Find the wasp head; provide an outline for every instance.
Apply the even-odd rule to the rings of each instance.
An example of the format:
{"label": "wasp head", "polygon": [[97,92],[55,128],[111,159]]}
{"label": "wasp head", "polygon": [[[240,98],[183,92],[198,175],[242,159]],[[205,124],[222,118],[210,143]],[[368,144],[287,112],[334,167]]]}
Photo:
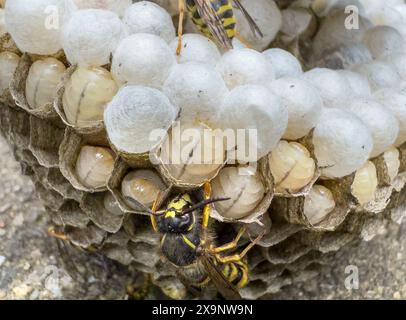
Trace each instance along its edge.
{"label": "wasp head", "polygon": [[182,194],[177,196],[169,202],[165,211],[165,212],[159,220],[158,223],[158,227],[162,233],[186,233],[192,229],[195,223],[194,219],[193,212],[184,213],[186,212],[184,211],[192,207],[192,202],[190,196],[187,194]]}

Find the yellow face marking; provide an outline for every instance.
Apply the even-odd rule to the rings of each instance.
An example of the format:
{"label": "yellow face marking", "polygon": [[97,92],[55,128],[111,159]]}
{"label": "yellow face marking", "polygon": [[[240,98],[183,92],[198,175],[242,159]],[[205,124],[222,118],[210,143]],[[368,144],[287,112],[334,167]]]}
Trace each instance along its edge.
{"label": "yellow face marking", "polygon": [[173,209],[170,211],[175,211],[180,212],[192,202],[190,197],[188,194],[184,194],[180,197],[177,197],[169,202],[167,209]]}
{"label": "yellow face marking", "polygon": [[164,218],[174,218],[176,215],[177,214],[173,211],[167,211],[165,214]]}

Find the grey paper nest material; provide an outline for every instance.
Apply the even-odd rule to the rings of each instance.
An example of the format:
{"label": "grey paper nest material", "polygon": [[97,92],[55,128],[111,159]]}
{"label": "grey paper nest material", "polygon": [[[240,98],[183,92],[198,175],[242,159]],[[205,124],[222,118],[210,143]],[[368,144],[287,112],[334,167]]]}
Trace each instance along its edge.
{"label": "grey paper nest material", "polygon": [[[85,70],[74,61],[67,62],[62,50],[48,59],[49,65],[37,64],[46,69],[56,63],[56,71],[46,80],[52,89],[43,88],[44,102],[30,101],[26,85],[31,83],[29,72],[38,61],[46,57],[19,52],[8,34],[0,37],[0,51],[14,52],[21,57],[9,87],[0,96],[0,130],[12,148],[24,174],[31,177],[38,195],[46,207],[50,222],[58,232],[62,232],[73,246],[86,251],[95,251],[147,275],[164,294],[175,299],[193,297],[177,277],[173,267],[160,254],[160,235],[153,231],[149,217],[126,181],[137,174],[157,182],[154,186],[165,197],[185,191],[198,194],[205,180],[213,178],[213,191],[235,200],[230,207],[215,203],[212,218],[213,228],[220,243],[227,242],[244,223],[249,233],[242,237],[241,247],[265,231],[263,237],[248,255],[250,281],[240,292],[244,299],[267,298],[284,286],[316,276],[326,257],[352,242],[362,239],[370,240],[392,221],[400,223],[405,216],[406,180],[406,144],[376,153],[369,166],[377,178],[366,181],[377,189],[360,198],[357,186],[365,182],[356,175],[372,149],[372,132],[353,116],[342,116],[335,125],[325,120],[320,127],[314,115],[320,116],[322,105],[348,101],[347,81],[335,74],[318,71],[307,77],[314,89],[314,103],[304,132],[298,133],[287,121],[303,115],[285,114],[288,107],[301,110],[304,99],[289,99],[293,93],[285,93],[286,107],[277,101],[270,89],[247,85],[249,91],[231,90],[228,75],[209,69],[205,90],[200,90],[200,75],[205,65],[196,69],[181,63],[166,77],[163,93],[153,88],[163,72],[151,55],[165,53],[161,63],[169,68],[177,59],[162,39],[134,35],[135,40],[143,44],[148,41],[155,46],[159,41],[166,50],[142,51],[146,58],[113,54],[112,66],[98,64],[98,71]],[[189,153],[188,165],[167,165],[165,144],[149,145],[141,135],[152,130],[157,122],[168,132],[176,117],[187,117],[183,104],[194,107],[193,116],[206,116],[206,110],[217,111],[226,91],[229,98],[223,108],[236,115],[240,127],[252,126],[250,112],[254,123],[263,133],[260,143],[267,148],[262,154],[275,153],[269,144],[272,139],[297,144],[281,149],[273,163],[267,155],[258,161],[258,169],[247,183],[235,172],[243,167],[227,163],[227,154],[223,154],[219,166],[193,167],[194,148]],[[286,75],[296,78],[302,78],[302,66],[327,66],[331,68],[347,68],[373,59],[360,36],[371,26],[361,18],[361,29],[349,38],[346,30],[342,30],[343,15],[332,12],[328,17],[305,5],[306,1],[280,0],[283,19],[278,35],[272,43],[256,43],[263,49],[272,47],[289,49],[290,53],[270,50],[266,56],[278,72],[278,79]],[[120,88],[112,87],[114,66],[122,63],[123,69],[136,68],[128,77],[142,77],[143,70],[148,70],[142,88],[130,85]],[[245,108],[251,104],[250,96],[259,95],[267,102],[263,109],[272,106],[269,114]],[[244,78],[253,76],[256,84],[275,80],[254,78],[254,62],[251,70],[234,70]],[[355,134],[346,141],[349,124],[359,136],[363,146],[351,148]],[[266,60],[260,53],[241,50],[261,62],[258,72],[265,70]],[[267,130],[285,122],[294,136],[283,136],[282,125],[279,132]],[[180,77],[171,76],[183,68],[190,77],[185,83],[175,83]],[[82,90],[97,74],[97,92]],[[287,82],[280,87],[297,88],[297,95],[301,96],[300,87],[309,92],[301,81],[294,85]],[[93,112],[82,114],[81,102],[84,95]],[[173,104],[169,96],[178,97],[187,90],[184,99]],[[202,297],[215,297],[216,293],[210,289],[202,291]],[[209,99],[202,111],[200,99],[208,92]],[[340,146],[330,152],[317,152],[330,145]],[[265,24],[265,41],[274,28]],[[378,82],[370,76],[374,89],[387,84]],[[314,202],[310,212],[305,209],[312,194]],[[404,115],[393,101],[392,106],[402,120]],[[364,88],[360,79],[356,81],[354,92]],[[246,6],[267,1],[243,1]],[[356,168],[347,159],[356,159],[359,164]],[[243,198],[236,210],[229,209]],[[329,88],[335,79],[340,86]],[[151,64],[151,70],[137,63]],[[220,52],[215,47],[216,59],[220,59]],[[245,65],[237,56],[237,66]],[[338,96],[341,87],[345,89],[342,97]],[[337,153],[340,160],[328,157]],[[185,52],[193,46],[184,45]],[[335,133],[334,139],[328,136],[330,132]],[[122,79],[129,83],[135,79]],[[265,16],[257,21],[264,23]],[[157,160],[153,165],[149,159]]]}
{"label": "grey paper nest material", "polygon": [[[62,175],[58,160],[64,132],[71,130],[62,125],[58,127],[51,121],[41,120],[18,108],[0,105],[1,132],[13,148],[16,159],[20,162],[23,172],[33,180],[39,197],[43,200],[52,223],[63,228],[75,246],[85,249],[97,250],[109,257],[126,265],[132,265],[141,272],[152,274],[153,283],[173,297],[181,297],[185,295],[185,290],[175,275],[173,268],[161,259],[159,251],[159,236],[153,232],[148,217],[134,214],[113,215],[104,209],[103,200],[106,191],[93,193],[77,189]],[[403,218],[406,193],[404,186],[405,176],[400,174],[391,190],[391,196],[384,210],[378,213],[370,213],[365,210],[356,210],[356,204],[347,199],[347,206],[351,207],[343,223],[334,231],[325,231],[321,228],[309,229],[305,224],[295,224],[287,222],[291,217],[292,209],[300,204],[301,198],[274,198],[273,204],[264,219],[271,216],[272,222],[267,234],[249,256],[250,272],[250,283],[241,292],[243,297],[248,299],[265,298],[270,294],[277,292],[284,286],[297,281],[303,281],[317,275],[318,265],[323,264],[323,257],[360,238],[371,239],[385,223],[391,220],[399,221]],[[51,134],[55,138],[54,143],[42,144]],[[293,220],[300,223],[301,215],[298,209],[299,216]],[[278,206],[290,211],[285,214]],[[292,201],[292,206],[283,204]]]}

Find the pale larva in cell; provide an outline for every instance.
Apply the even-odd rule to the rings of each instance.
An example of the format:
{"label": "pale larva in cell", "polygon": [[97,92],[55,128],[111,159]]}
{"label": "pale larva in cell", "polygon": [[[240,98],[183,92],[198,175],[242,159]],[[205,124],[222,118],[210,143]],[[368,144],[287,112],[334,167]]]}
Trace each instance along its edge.
{"label": "pale larva in cell", "polygon": [[[124,197],[133,199],[147,207],[151,207],[153,203],[156,199],[158,195],[161,191],[165,190],[165,185],[162,180],[158,174],[151,170],[136,170],[128,173],[124,178],[122,182],[121,190]],[[131,201],[127,200],[128,204],[131,205]]]}
{"label": "pale larva in cell", "polygon": [[112,152],[110,149],[101,147],[83,146],[80,151],[76,163],[76,173],[81,183],[85,186],[89,188],[98,188],[105,187],[108,179],[112,172],[114,164],[114,160]]}
{"label": "pale larva in cell", "polygon": [[321,185],[314,185],[307,196],[305,197],[304,206],[304,213],[308,220],[312,225],[316,225],[327,217],[327,215],[333,211],[335,207],[335,202],[334,197],[331,191],[327,188]]}
{"label": "pale larva in cell", "polygon": [[369,202],[374,199],[375,193],[378,185],[376,167],[371,161],[367,161],[364,166],[357,170],[355,174],[354,180],[351,186],[351,191],[352,195],[356,198],[361,205],[365,204]]}
{"label": "pale larva in cell", "polygon": [[269,163],[271,172],[274,178],[277,192],[282,192],[286,190],[290,192],[296,192],[308,185],[314,177],[316,169],[316,165],[314,159],[312,159],[308,150],[302,145],[296,142],[289,142],[281,140],[269,156]]}
{"label": "pale larva in cell", "polygon": [[63,63],[54,58],[45,58],[45,59],[36,61],[31,66],[26,81],[26,97],[28,105],[33,109],[42,107],[49,103],[52,103],[56,95],[56,89],[66,69]]}
{"label": "pale larva in cell", "polygon": [[214,205],[218,213],[225,218],[238,219],[248,216],[258,205],[264,197],[265,193],[265,186],[258,172],[252,168],[234,167],[227,167],[222,169],[212,183],[213,198],[230,198],[230,200],[217,202]]}
{"label": "pale larva in cell", "polygon": [[63,106],[66,117],[69,123],[79,127],[88,126],[95,122],[103,120],[104,109],[107,103],[111,101],[118,89],[118,88],[109,71],[101,67],[79,67],[72,75],[66,85],[63,97]]}
{"label": "pale larva in cell", "polygon": [[383,153],[383,157],[386,165],[388,177],[389,177],[390,181],[392,181],[395,179],[399,172],[400,164],[400,153],[398,149],[394,147],[392,147]]}

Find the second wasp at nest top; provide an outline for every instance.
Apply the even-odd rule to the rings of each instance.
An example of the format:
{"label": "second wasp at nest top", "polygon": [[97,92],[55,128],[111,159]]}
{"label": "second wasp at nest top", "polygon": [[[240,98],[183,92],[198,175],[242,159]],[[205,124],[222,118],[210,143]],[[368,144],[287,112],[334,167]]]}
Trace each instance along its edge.
{"label": "second wasp at nest top", "polygon": [[185,8],[185,4],[190,17],[200,32],[219,43],[222,46],[228,49],[233,48],[232,41],[236,36],[241,42],[245,43],[245,41],[238,33],[236,29],[236,19],[233,8],[233,4],[241,11],[248,23],[253,33],[261,37],[264,35],[254,20],[244,7],[239,0],[179,0],[179,7],[180,15],[178,33],[179,44],[177,49],[177,53],[180,54],[182,44],[181,40],[183,28],[183,20]]}

